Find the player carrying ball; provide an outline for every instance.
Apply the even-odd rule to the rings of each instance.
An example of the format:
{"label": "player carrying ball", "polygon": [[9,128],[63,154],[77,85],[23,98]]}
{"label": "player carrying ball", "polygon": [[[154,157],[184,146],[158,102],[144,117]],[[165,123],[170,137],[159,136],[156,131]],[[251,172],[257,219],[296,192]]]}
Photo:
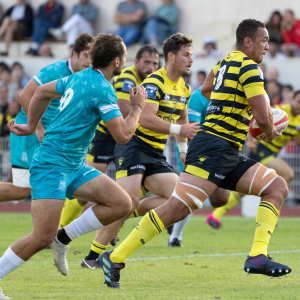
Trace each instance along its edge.
{"label": "player carrying ball", "polygon": [[202,203],[219,187],[247,194],[261,196],[261,202],[257,212],[255,235],[253,245],[244,267],[246,272],[277,277],[291,272],[291,268],[287,266],[271,260],[267,253],[267,248],[278,218],[281,206],[288,194],[288,190],[284,179],[276,174],[274,170],[268,168],[257,162],[239,154],[239,151],[245,143],[250,121],[254,115],[259,127],[266,133],[266,142],[270,142],[279,134],[273,124],[273,117],[269,99],[264,88],[263,76],[258,64],[262,62],[263,56],[269,48],[268,42],[269,36],[264,24],[251,18],[241,22],[236,31],[236,48],[210,72],[202,88],[202,94],[210,101],[205,122],[190,144],[187,153],[185,170],[180,176],[176,187],[171,197],[165,204],[146,214],[138,225],[121,245],[114,250],[100,254],[99,263],[103,268],[106,285],[113,287],[119,287],[120,270],[124,268],[126,259],[138,248],[150,240],[172,224],[185,218],[193,211],[202,207]]}

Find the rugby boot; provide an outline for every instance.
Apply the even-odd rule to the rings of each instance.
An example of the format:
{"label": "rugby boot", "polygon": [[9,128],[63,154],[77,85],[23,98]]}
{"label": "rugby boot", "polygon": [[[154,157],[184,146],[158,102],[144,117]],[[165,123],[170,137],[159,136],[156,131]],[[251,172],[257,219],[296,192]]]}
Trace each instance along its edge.
{"label": "rugby boot", "polygon": [[103,270],[105,279],[104,284],[105,284],[109,287],[116,288],[122,288],[119,282],[120,278],[120,270],[125,268],[125,263],[113,263],[110,259],[110,254],[114,251],[112,250],[108,251],[101,254],[100,255],[98,259],[98,262],[100,266]]}
{"label": "rugby boot", "polygon": [[288,275],[292,270],[290,267],[279,263],[272,260],[270,256],[266,256],[263,254],[259,254],[261,255],[253,256],[255,257],[247,256],[244,266],[245,273],[246,271],[248,276],[250,274],[248,273],[256,274],[260,274],[268,276],[272,279],[273,277],[277,277],[281,280],[281,276],[285,275],[288,276]]}
{"label": "rugby boot", "polygon": [[81,267],[84,268],[94,269],[101,268],[99,264],[98,263],[97,259],[93,260],[88,260],[85,258],[81,263]]}
{"label": "rugby boot", "polygon": [[61,243],[56,237],[50,246],[53,253],[54,257],[53,259],[55,263],[54,264],[62,275],[67,276],[69,271],[66,257],[66,253],[70,250],[70,247]]}
{"label": "rugby boot", "polygon": [[207,217],[206,222],[206,223],[214,229],[220,229],[221,224],[219,220],[215,219],[212,214],[212,213]]}
{"label": "rugby boot", "polygon": [[10,298],[5,294],[4,293],[1,288],[0,286],[0,299],[12,299]]}
{"label": "rugby boot", "polygon": [[168,243],[168,247],[183,247],[181,243],[181,241],[176,238],[174,238],[171,242],[169,239]]}
{"label": "rugby boot", "polygon": [[118,232],[110,242],[111,246],[116,246],[117,242],[119,241],[119,237]]}

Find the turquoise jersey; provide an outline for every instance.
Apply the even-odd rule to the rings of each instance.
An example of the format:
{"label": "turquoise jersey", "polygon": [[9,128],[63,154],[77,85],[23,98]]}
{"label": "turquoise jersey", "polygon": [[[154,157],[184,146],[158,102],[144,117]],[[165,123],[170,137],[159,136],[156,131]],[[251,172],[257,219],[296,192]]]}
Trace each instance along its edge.
{"label": "turquoise jersey", "polygon": [[57,114],[47,129],[42,143],[35,153],[33,159],[39,161],[62,166],[66,168],[79,168],[83,162],[87,150],[91,143],[98,125],[101,120],[105,123],[114,118],[122,115],[117,104],[117,97],[114,89],[110,83],[104,77],[101,72],[90,67],[90,68],[58,80],[56,84],[56,91],[63,96],[60,101]]}
{"label": "turquoise jersey", "polygon": [[[190,121],[196,122],[200,122],[201,126],[204,122],[206,116],[206,112],[209,105],[209,101],[201,94],[201,87],[198,87],[192,94],[190,100],[189,100],[187,109],[189,122]],[[179,174],[184,170],[183,166],[181,162],[177,145],[176,143],[176,148],[177,160],[179,168]]]}
{"label": "turquoise jersey", "polygon": [[[66,61],[59,61],[48,66],[40,70],[40,72],[33,76],[33,80],[37,83],[38,86],[48,83],[52,81],[72,75],[74,73],[72,69],[70,60]],[[53,119],[57,113],[57,109],[59,104],[59,99],[53,99],[50,104],[42,118],[42,123],[45,129],[46,129]],[[16,124],[27,124],[27,117],[22,107],[21,111],[16,118]]]}

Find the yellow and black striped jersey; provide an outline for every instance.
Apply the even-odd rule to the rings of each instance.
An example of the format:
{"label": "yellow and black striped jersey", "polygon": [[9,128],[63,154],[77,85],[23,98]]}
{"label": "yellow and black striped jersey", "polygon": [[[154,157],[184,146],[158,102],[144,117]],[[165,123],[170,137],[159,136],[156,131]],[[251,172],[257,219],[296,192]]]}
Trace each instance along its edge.
{"label": "yellow and black striped jersey", "polygon": [[282,134],[283,135],[275,137],[273,141],[269,143],[266,143],[262,141],[257,141],[257,142],[262,144],[273,152],[275,153],[279,153],[282,148],[293,138],[300,138],[300,115],[293,116],[291,112],[291,105],[289,104],[282,104],[280,105],[276,105],[273,107],[278,108],[279,108],[283,110],[287,113],[289,120],[288,126]]}
{"label": "yellow and black striped jersey", "polygon": [[[146,77],[142,84],[145,88],[148,94],[148,97],[145,103],[154,103],[159,105],[158,110],[156,115],[166,121],[172,123],[176,123],[180,116],[182,111],[187,108],[187,104],[191,94],[191,89],[184,81],[182,77],[178,82],[171,81],[167,76],[167,72],[164,67]],[[135,135],[156,150],[163,150],[165,146],[168,136],[168,134],[160,134],[138,125]]]}
{"label": "yellow and black striped jersey", "polygon": [[200,130],[206,131],[223,138],[232,142],[240,149],[244,145],[249,128],[250,121],[253,117],[251,107],[247,99],[262,94],[266,94],[262,72],[257,64],[242,52],[238,51],[232,51],[229,55],[218,64],[213,70],[215,76],[214,78],[213,87],[205,121]]}
{"label": "yellow and black striped jersey", "polygon": [[[123,69],[120,75],[115,77],[113,82],[113,86],[116,92],[117,98],[118,99],[124,99],[130,101],[130,87],[134,87],[137,85],[141,85],[142,81],[139,79],[135,66],[131,66]],[[103,121],[101,121],[97,129],[102,132],[106,134],[110,134]]]}

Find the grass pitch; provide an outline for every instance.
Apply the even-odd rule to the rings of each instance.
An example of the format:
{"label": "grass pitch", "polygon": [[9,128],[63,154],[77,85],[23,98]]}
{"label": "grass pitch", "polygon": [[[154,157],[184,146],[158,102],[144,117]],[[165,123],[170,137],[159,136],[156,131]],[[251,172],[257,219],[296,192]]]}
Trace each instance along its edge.
{"label": "grass pitch", "polygon": [[[247,254],[250,250],[254,236],[255,220],[238,217],[223,217],[222,230],[213,230],[204,223],[205,217],[194,216],[189,223],[184,233],[183,240],[184,248],[167,248],[168,233],[164,232],[144,246],[137,250],[126,262],[126,267],[121,273],[121,283],[124,289],[111,289],[103,285],[103,275],[102,270],[96,270],[82,269],[79,264],[88,252],[95,233],[84,236],[70,243],[71,249],[67,256],[70,270],[69,275],[65,277],[60,274],[52,264],[52,250],[43,250],[32,258],[23,266],[7,276],[0,284],[4,292],[14,299],[137,299],[264,299],[300,299],[300,293],[299,281],[300,275],[300,219],[294,218],[279,218],[278,227],[273,234],[269,248],[269,255],[280,262],[291,266],[293,270],[289,277],[271,279],[261,275],[247,275],[242,268]],[[0,254],[2,255],[9,245],[30,232],[32,228],[31,214],[19,213],[0,214]],[[120,231],[120,239],[124,240],[140,219],[129,219]]]}

